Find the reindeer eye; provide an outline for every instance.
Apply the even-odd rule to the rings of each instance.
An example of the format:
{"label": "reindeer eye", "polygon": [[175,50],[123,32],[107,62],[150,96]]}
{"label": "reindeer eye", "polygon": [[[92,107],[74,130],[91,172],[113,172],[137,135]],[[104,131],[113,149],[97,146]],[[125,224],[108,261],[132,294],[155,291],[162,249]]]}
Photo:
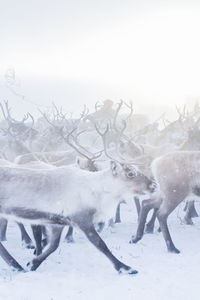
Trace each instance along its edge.
{"label": "reindeer eye", "polygon": [[135,176],[135,174],[134,173],[130,171],[130,172],[127,173],[127,177],[131,178]]}

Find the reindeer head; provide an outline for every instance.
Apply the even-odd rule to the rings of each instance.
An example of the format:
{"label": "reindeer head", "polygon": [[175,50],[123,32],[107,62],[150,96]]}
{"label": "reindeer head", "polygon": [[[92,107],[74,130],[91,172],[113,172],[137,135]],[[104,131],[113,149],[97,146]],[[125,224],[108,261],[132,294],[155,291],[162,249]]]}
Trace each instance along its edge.
{"label": "reindeer head", "polygon": [[133,193],[140,194],[144,194],[151,191],[151,185],[152,183],[150,179],[149,179],[143,174],[140,171],[136,166],[123,164],[115,161],[111,161],[111,167],[112,175],[117,178],[119,178],[126,182],[131,189],[132,189]]}
{"label": "reindeer head", "polygon": [[77,165],[81,168],[79,169],[87,170],[93,172],[94,172],[98,171],[98,167],[95,160],[85,158],[81,157],[77,157],[77,162],[76,160]]}
{"label": "reindeer head", "polygon": [[5,101],[4,104],[0,103],[0,108],[2,112],[4,118],[8,125],[8,129],[4,130],[4,135],[6,135],[13,140],[27,141],[29,139],[33,139],[37,136],[38,132],[33,128],[34,124],[34,120],[33,116],[29,113],[25,115],[23,119],[20,121],[14,119],[11,115],[11,110],[8,105],[8,102]]}

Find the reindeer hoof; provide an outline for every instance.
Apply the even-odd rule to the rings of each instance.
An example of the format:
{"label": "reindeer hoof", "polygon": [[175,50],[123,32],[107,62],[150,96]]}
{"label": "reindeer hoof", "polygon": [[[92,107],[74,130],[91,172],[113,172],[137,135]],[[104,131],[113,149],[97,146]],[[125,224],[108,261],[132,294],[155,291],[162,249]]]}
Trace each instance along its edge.
{"label": "reindeer hoof", "polygon": [[134,244],[138,242],[141,238],[135,237],[133,236],[129,242],[129,244]]}
{"label": "reindeer hoof", "polygon": [[34,271],[39,267],[40,263],[38,260],[34,259],[32,261],[27,264],[27,266],[30,271]]}
{"label": "reindeer hoof", "polygon": [[33,254],[36,256],[40,256],[38,255],[42,254],[42,250],[41,249],[37,249],[35,247]]}
{"label": "reindeer hoof", "polygon": [[138,271],[133,269],[130,267],[128,269],[120,268],[118,272],[120,275],[126,274],[130,275],[134,275],[138,273]]}
{"label": "reindeer hoof", "polygon": [[185,224],[190,225],[194,225],[194,224],[191,218],[186,218],[185,216],[184,220]]}
{"label": "reindeer hoof", "polygon": [[174,249],[170,249],[169,252],[172,253],[179,254],[180,252],[181,251],[176,248],[172,248]]}
{"label": "reindeer hoof", "polygon": [[31,271],[32,263],[33,262],[28,262],[26,266],[27,266],[27,270],[30,271]]}
{"label": "reindeer hoof", "polygon": [[65,242],[70,243],[74,243],[74,241],[73,237],[67,237],[69,238],[65,238]]}
{"label": "reindeer hoof", "polygon": [[35,249],[35,246],[31,243],[27,243],[24,241],[22,241],[22,247],[28,249]]}

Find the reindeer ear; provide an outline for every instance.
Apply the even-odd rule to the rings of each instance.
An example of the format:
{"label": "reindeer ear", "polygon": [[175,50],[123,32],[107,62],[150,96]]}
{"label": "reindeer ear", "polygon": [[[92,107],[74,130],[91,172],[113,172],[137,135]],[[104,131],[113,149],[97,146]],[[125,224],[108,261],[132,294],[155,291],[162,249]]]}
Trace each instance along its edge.
{"label": "reindeer ear", "polygon": [[113,176],[118,176],[120,172],[121,168],[121,166],[119,165],[120,164],[114,161],[111,161],[110,163]]}

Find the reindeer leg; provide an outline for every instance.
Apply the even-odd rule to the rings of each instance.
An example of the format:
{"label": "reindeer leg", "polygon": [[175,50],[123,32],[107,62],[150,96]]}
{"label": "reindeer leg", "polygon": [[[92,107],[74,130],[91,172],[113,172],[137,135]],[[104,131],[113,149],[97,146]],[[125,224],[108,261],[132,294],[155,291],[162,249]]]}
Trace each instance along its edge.
{"label": "reindeer leg", "polygon": [[161,210],[160,208],[157,214],[157,217],[159,221],[161,230],[167,246],[168,251],[170,252],[177,253],[177,254],[181,252],[175,247],[175,246],[171,238],[168,227],[167,222],[167,220],[169,213],[166,213],[162,212],[162,208]]}
{"label": "reindeer leg", "polygon": [[117,206],[115,217],[115,219],[114,223],[121,223],[120,210],[121,212],[121,204],[126,204],[126,201],[125,200],[121,200]]}
{"label": "reindeer leg", "polygon": [[191,218],[198,217],[199,216],[195,208],[194,202],[195,203],[194,201],[189,201],[191,202],[190,207],[190,212]]}
{"label": "reindeer leg", "polygon": [[94,246],[108,257],[108,258],[113,264],[115,268],[119,273],[123,273],[123,271],[127,272],[129,274],[136,274],[137,272],[137,271],[126,265],[117,259],[110,251],[104,242],[100,237],[96,231],[93,225],[91,223],[91,226],[85,227],[79,226],[85,234],[89,240]]}
{"label": "reindeer leg", "polygon": [[198,217],[198,215],[195,208],[194,203],[194,201],[191,201],[187,202],[187,203],[184,210],[186,211],[186,214],[184,218],[185,223],[189,225],[193,225],[193,223],[192,218],[194,217]]}
{"label": "reindeer leg", "polygon": [[24,271],[24,270],[21,265],[19,265],[17,261],[13,258],[2,244],[0,241],[0,255],[5,262],[10,266],[14,268],[15,270],[20,271]]}
{"label": "reindeer leg", "polygon": [[45,259],[58,248],[62,231],[64,227],[62,226],[52,226],[48,228],[51,230],[50,237],[50,241],[48,245],[48,248],[41,254],[35,258],[29,263],[26,265],[30,267],[31,271],[32,271],[36,270]]}
{"label": "reindeer leg", "polygon": [[157,209],[154,209],[153,212],[152,216],[150,220],[146,225],[145,232],[148,233],[153,233],[155,222],[157,213]]}
{"label": "reindeer leg", "polygon": [[42,249],[45,248],[48,243],[48,235],[47,228],[46,227],[42,225],[41,227],[42,233],[42,234],[44,237],[41,242],[42,246]]}
{"label": "reindeer leg", "polygon": [[188,200],[185,205],[183,210],[186,211],[187,211],[188,204]]}
{"label": "reindeer leg", "polygon": [[8,240],[6,238],[6,234],[7,226],[8,222],[7,219],[3,218],[0,218],[0,241],[4,241]]}
{"label": "reindeer leg", "polygon": [[121,203],[119,203],[116,210],[115,221],[115,223],[121,223],[120,212],[120,207]]}
{"label": "reindeer leg", "polygon": [[139,217],[141,207],[139,199],[136,195],[134,198],[134,201],[136,206],[138,217]]}
{"label": "reindeer leg", "polygon": [[68,231],[65,237],[65,241],[68,243],[73,243],[74,242],[73,235],[73,227],[71,226],[69,226]]}
{"label": "reindeer leg", "polygon": [[138,225],[136,234],[137,235],[132,237],[129,243],[137,243],[142,237],[144,233],[144,229],[146,221],[147,216],[149,212],[153,207],[153,203],[155,203],[151,201],[153,200],[147,199],[149,200],[144,200],[142,201],[142,205],[139,216]]}
{"label": "reindeer leg", "polygon": [[137,271],[132,269],[131,267],[124,264],[115,257],[108,248],[104,241],[101,238],[96,231],[92,222],[92,219],[87,218],[84,220],[78,220],[77,218],[77,222],[76,222],[79,227],[85,234],[89,241],[100,251],[104,254],[105,254],[108,259],[113,263],[115,269],[120,273],[136,274],[138,272]]}
{"label": "reindeer leg", "polygon": [[36,245],[36,250],[35,248],[34,255],[35,253],[38,257],[42,252],[42,229],[40,225],[33,225],[31,226],[32,230]]}
{"label": "reindeer leg", "polygon": [[22,242],[25,247],[29,249],[34,249],[34,247],[33,243],[26,230],[25,229],[24,225],[21,223],[17,222],[18,225],[20,229]]}

